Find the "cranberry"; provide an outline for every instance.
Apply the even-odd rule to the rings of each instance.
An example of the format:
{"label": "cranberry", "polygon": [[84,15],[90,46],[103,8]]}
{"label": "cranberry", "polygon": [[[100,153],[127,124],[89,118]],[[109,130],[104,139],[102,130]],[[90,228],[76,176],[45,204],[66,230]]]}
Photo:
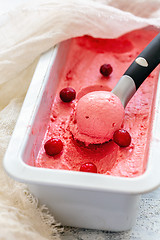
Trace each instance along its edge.
{"label": "cranberry", "polygon": [[100,72],[102,75],[107,77],[108,76],[112,73],[113,70],[111,65],[109,64],[103,64],[100,68]]}
{"label": "cranberry", "polygon": [[63,102],[70,102],[75,99],[76,95],[76,91],[72,88],[71,87],[67,87],[63,89],[60,91],[60,97]]}
{"label": "cranberry", "polygon": [[82,164],[80,168],[80,171],[84,172],[88,172],[97,173],[97,167],[95,166],[96,165],[90,162],[88,162],[83,164]]}
{"label": "cranberry", "polygon": [[50,139],[44,144],[44,148],[46,152],[48,155],[53,156],[60,153],[61,152],[63,148],[63,144],[61,140],[56,138],[52,138]]}
{"label": "cranberry", "polygon": [[121,147],[126,147],[130,145],[131,141],[131,137],[129,133],[125,130],[124,129],[120,129],[116,131],[115,132],[113,136],[113,141]]}

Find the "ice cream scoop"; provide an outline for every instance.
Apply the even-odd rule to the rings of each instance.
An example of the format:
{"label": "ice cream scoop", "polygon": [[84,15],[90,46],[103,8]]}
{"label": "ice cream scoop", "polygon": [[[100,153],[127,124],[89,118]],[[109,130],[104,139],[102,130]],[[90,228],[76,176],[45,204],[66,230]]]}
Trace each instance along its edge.
{"label": "ice cream scoop", "polygon": [[87,136],[91,137],[90,142],[92,142],[92,138],[96,138],[93,143],[108,141],[112,138],[113,134],[117,129],[121,128],[122,121],[124,117],[124,108],[120,100],[116,95],[111,92],[103,91],[95,91],[89,93],[85,95],[78,101],[76,109],[76,115],[78,131],[81,133],[85,134]]}
{"label": "ice cream scoop", "polygon": [[160,62],[160,34],[158,34],[141,53],[133,62],[118,82],[117,84],[111,92],[103,91],[99,91],[91,92],[82,97],[77,103],[74,114],[75,124],[71,126],[71,130],[75,138],[86,143],[86,144],[93,143],[102,143],[108,141],[113,138],[113,133],[120,128],[123,121],[124,115],[124,109],[131,98],[135,93],[139,87],[147,77],[154,69]]}
{"label": "ice cream scoop", "polygon": [[132,97],[143,82],[149,75],[157,66],[160,62],[160,32],[147,46],[132,63],[118,82],[117,84],[112,91],[116,96],[118,96],[122,103],[124,107],[125,108],[127,104]]}

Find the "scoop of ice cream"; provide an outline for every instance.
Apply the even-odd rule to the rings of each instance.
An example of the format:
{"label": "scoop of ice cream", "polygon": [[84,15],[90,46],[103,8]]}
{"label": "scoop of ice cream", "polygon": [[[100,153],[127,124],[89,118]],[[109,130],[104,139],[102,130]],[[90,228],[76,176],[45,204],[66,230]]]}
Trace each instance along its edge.
{"label": "scoop of ice cream", "polygon": [[74,118],[74,126],[72,123],[71,130],[72,134],[73,132],[74,138],[84,142],[88,144],[91,143],[97,144],[98,143],[102,143],[110,140],[113,136],[114,132],[120,128],[122,124],[124,117],[124,108],[119,98],[111,92],[103,91],[95,91],[87,94],[80,98],[75,107],[74,115],[73,120]]}

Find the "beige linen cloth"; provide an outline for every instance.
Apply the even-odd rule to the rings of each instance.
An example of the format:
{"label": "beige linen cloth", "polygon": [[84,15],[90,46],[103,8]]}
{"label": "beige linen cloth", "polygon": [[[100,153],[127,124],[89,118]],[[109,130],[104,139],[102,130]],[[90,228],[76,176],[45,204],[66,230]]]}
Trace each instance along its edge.
{"label": "beige linen cloth", "polygon": [[0,14],[0,158],[1,162],[0,169],[0,240],[29,240],[36,239],[40,240],[53,239],[59,239],[58,228],[53,216],[49,212],[46,207],[38,205],[38,200],[33,197],[28,191],[26,185],[17,182],[8,177],[3,169],[2,161],[24,99],[26,93],[29,85],[38,59],[41,54],[59,42],[65,39],[85,34],[89,34],[95,37],[110,38],[116,37],[128,31],[149,25],[153,25],[160,29],[160,1],[148,0],[136,0],[132,1],[122,0],[118,1],[114,0],[56,0],[36,1],[32,0],[11,11]]}

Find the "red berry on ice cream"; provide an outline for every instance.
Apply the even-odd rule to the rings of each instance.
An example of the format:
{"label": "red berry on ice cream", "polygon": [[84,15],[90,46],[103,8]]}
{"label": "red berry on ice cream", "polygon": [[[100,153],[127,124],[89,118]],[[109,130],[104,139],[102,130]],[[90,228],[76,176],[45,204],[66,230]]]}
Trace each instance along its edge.
{"label": "red berry on ice cream", "polygon": [[76,91],[72,88],[71,87],[67,87],[63,89],[60,91],[60,97],[63,102],[70,102],[75,99],[76,95]]}
{"label": "red berry on ice cream", "polygon": [[126,147],[130,145],[131,141],[131,137],[129,133],[125,130],[124,129],[120,129],[116,131],[115,132],[113,136],[113,141],[118,145],[121,147]]}
{"label": "red berry on ice cream", "polygon": [[44,148],[46,152],[48,155],[53,156],[60,153],[61,152],[63,148],[63,144],[61,140],[56,138],[52,138],[50,139],[44,144]]}
{"label": "red berry on ice cream", "polygon": [[97,173],[97,167],[95,166],[96,165],[90,162],[88,162],[83,164],[82,164],[80,168],[80,171],[85,172]]}
{"label": "red berry on ice cream", "polygon": [[111,65],[109,64],[103,64],[100,68],[100,72],[102,75],[107,77],[108,76],[112,73],[113,70]]}

